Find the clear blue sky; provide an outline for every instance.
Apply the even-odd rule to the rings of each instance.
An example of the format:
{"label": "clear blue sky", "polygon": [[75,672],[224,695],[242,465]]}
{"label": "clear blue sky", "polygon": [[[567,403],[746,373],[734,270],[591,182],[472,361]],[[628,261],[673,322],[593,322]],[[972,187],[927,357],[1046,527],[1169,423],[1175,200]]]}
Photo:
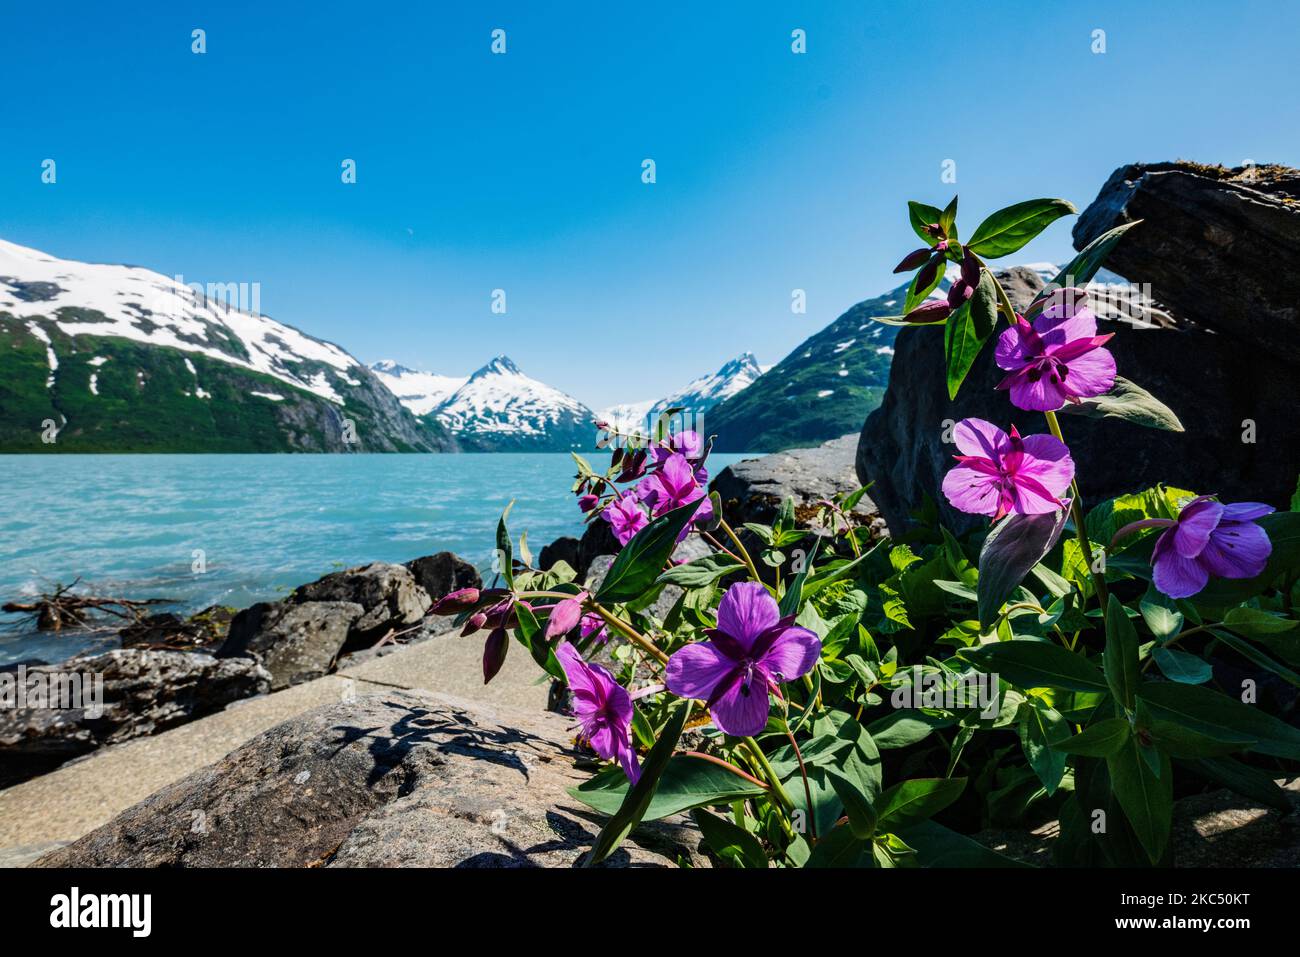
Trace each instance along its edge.
{"label": "clear blue sky", "polygon": [[[94,3],[4,4],[0,17],[0,80],[6,93],[0,148],[0,237],[74,259],[135,263],[192,281],[259,281],[263,312],[344,346],[365,361],[387,356],[434,371],[465,374],[498,352],[592,405],[662,395],[746,348],[772,363],[853,303],[891,286],[890,268],[912,244],[904,201],[946,202],[954,188],[939,181],[942,161],[954,159],[967,232],[981,214],[1024,197],[1063,196],[1084,207],[1113,168],[1128,161],[1190,158],[1206,162],[1298,162],[1294,30],[1282,28],[1276,3],[1143,2],[857,3],[186,3]],[[1016,258],[1059,261],[1069,256],[1069,220],[1059,223]],[[808,314],[791,315],[791,289],[807,289]],[[507,290],[508,315],[490,313],[492,289]],[[57,160],[58,184],[40,183],[42,159]],[[340,183],[342,159],[357,160],[358,183]],[[507,54],[492,56],[490,32],[507,30]],[[207,54],[190,53],[192,29],[207,30]],[[806,29],[808,53],[792,54],[790,31]],[[657,184],[641,183],[642,159],[657,161]],[[1091,53],[1093,29],[1106,30],[1106,54]]]}

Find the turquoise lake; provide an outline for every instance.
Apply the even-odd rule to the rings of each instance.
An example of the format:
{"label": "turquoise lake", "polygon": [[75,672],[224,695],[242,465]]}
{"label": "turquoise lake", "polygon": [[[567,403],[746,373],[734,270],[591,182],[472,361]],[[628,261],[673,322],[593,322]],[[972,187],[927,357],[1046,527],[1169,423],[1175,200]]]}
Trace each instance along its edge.
{"label": "turquoise lake", "polygon": [[[86,591],[113,597],[176,599],[158,611],[190,612],[217,603],[240,607],[279,596],[330,571],[372,561],[400,562],[442,550],[451,550],[485,569],[490,566],[495,528],[501,510],[514,498],[510,526],[516,538],[526,529],[533,554],[557,537],[582,533],[581,515],[569,490],[575,473],[571,456],[559,454],[366,455],[0,455],[0,602],[20,599],[80,578]],[[109,634],[83,632],[39,633],[22,626],[18,615],[0,615],[0,664],[30,659],[56,661],[79,652],[116,644]],[[749,455],[718,455],[709,459],[710,474]],[[207,570],[193,572],[198,551]]]}

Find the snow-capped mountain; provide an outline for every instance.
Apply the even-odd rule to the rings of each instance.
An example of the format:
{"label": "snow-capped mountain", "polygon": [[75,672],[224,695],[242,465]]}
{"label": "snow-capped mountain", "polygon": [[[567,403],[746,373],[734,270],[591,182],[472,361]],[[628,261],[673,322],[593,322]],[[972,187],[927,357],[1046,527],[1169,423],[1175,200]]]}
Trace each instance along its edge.
{"label": "snow-capped mountain", "polygon": [[411,370],[391,360],[378,361],[371,368],[409,410],[437,423],[455,436],[460,446],[469,451],[563,451],[574,448],[590,448],[595,438],[594,413],[578,400],[521,372],[511,359],[503,355],[495,358],[465,379]]}
{"label": "snow-capped mountain", "polygon": [[384,359],[371,364],[370,368],[376,375],[394,394],[403,405],[417,415],[424,415],[432,411],[460,388],[468,382],[468,377],[447,376],[414,370],[401,365],[394,360]]}
{"label": "snow-capped mountain", "polygon": [[[0,411],[0,448],[228,451],[442,449],[446,438],[405,411],[365,366],[341,348],[260,314],[258,285],[246,283],[193,284],[140,267],[77,262],[0,240],[0,374],[13,396]],[[43,441],[40,422],[54,422],[55,442]]]}
{"label": "snow-capped mountain", "polygon": [[682,389],[661,399],[619,404],[602,411],[601,418],[619,431],[648,430],[653,417],[670,408],[681,408],[684,415],[698,416],[750,386],[766,369],[760,365],[752,353],[745,352],[728,362],[715,372],[695,378]]}

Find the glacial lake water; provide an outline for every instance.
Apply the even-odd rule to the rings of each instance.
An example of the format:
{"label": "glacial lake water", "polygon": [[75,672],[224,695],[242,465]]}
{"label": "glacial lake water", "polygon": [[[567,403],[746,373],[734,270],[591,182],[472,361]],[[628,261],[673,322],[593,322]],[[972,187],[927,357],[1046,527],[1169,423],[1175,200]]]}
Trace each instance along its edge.
{"label": "glacial lake water", "polygon": [[[581,517],[570,491],[575,467],[569,454],[500,454],[446,455],[0,455],[0,603],[31,596],[78,578],[89,592],[115,597],[176,599],[156,610],[186,613],[217,603],[240,607],[279,596],[328,572],[372,561],[401,562],[442,550],[450,550],[486,569],[490,567],[496,523],[502,509],[513,498],[510,526],[516,538],[525,530],[534,555],[557,536],[581,534]],[[22,626],[18,615],[0,615],[0,665],[30,659],[56,661],[82,651],[114,646],[112,638],[75,631],[41,633]],[[716,454],[709,459],[710,474],[751,454]],[[199,551],[205,571],[193,572]]]}

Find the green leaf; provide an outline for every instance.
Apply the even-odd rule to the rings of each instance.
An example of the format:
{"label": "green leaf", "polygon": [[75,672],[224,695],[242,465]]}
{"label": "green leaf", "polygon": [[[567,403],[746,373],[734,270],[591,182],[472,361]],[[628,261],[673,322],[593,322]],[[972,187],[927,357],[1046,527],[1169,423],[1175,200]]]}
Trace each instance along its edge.
{"label": "green leaf", "polygon": [[1248,607],[1235,607],[1228,610],[1223,620],[1226,627],[1235,632],[1246,637],[1257,638],[1276,634],[1292,630],[1300,623],[1295,620],[1282,617],[1259,609]]}
{"label": "green leaf", "polygon": [[1247,750],[1255,743],[1253,739],[1227,741],[1201,734],[1170,721],[1149,721],[1146,730],[1155,746],[1170,757],[1182,759],[1198,759],[1222,757],[1235,752]]}
{"label": "green leaf", "polygon": [[1052,744],[1053,748],[1067,754],[1101,758],[1108,757],[1118,752],[1128,740],[1131,730],[1128,720],[1117,718],[1110,718],[1098,721],[1087,727],[1079,734]]}
{"label": "green leaf", "polygon": [[507,518],[514,504],[513,498],[503,511],[499,519],[496,536],[496,544],[501,575],[507,588],[513,588],[514,583],[513,564],[513,547],[507,526]]}
{"label": "green leaf", "polygon": [[898,836],[916,851],[918,865],[928,868],[1020,868],[1029,866],[992,850],[966,836],[933,821],[923,821],[898,831]]}
{"label": "green leaf", "polygon": [[996,674],[1022,689],[1049,688],[1088,692],[1105,692],[1109,689],[1104,674],[1082,656],[1059,645],[1028,639],[1014,639],[958,650],[958,656],[975,664],[983,671]]}
{"label": "green leaf", "polygon": [[1055,289],[1085,286],[1100,269],[1109,253],[1127,231],[1143,221],[1136,220],[1115,227],[1098,237],[1086,246],[1045,288],[1036,298],[1035,302],[1045,298]]}
{"label": "green leaf", "polygon": [[817,842],[805,866],[811,868],[857,868],[874,866],[870,852],[870,842],[856,836],[848,824],[842,824],[835,827]]}
{"label": "green leaf", "polygon": [[790,582],[784,595],[779,603],[779,612],[782,617],[797,614],[803,597],[803,591],[804,585],[811,572],[820,543],[819,539],[814,542],[811,553],[807,557],[803,567]]}
{"label": "green leaf", "polygon": [[1057,541],[1065,524],[1067,514],[1063,508],[1054,512],[1037,515],[1010,514],[995,525],[986,538],[979,557],[978,599],[978,617],[982,629],[987,629],[996,619],[1002,605],[1020,585],[1031,569],[1038,564]]}
{"label": "green leaf", "polygon": [[1203,686],[1177,683],[1146,682],[1139,690],[1138,696],[1153,718],[1172,722],[1222,741],[1235,742],[1250,738],[1256,741],[1251,751],[1300,761],[1300,729],[1294,728],[1258,709]]}
{"label": "green leaf", "polygon": [[[645,821],[657,820],[696,807],[755,797],[766,793],[765,789],[711,762],[684,755],[675,755],[669,761],[659,781],[658,788],[641,819]],[[619,770],[615,770],[607,777],[597,776],[568,791],[573,797],[601,813],[612,814],[618,811],[629,791],[628,782]]]}
{"label": "green leaf", "polygon": [[1115,700],[1131,711],[1134,707],[1137,688],[1140,683],[1139,644],[1136,631],[1123,605],[1115,595],[1111,593],[1106,611],[1106,638],[1103,659],[1103,668],[1110,691]]}
{"label": "green leaf", "polygon": [[1158,776],[1141,755],[1137,739],[1131,735],[1119,750],[1106,758],[1106,762],[1114,795],[1152,863],[1159,862],[1167,845],[1171,829],[1173,804],[1172,791],[1172,771],[1168,757],[1162,754],[1157,755],[1159,770]]}
{"label": "green leaf", "polygon": [[1267,670],[1272,672],[1294,686],[1300,687],[1300,675],[1276,661],[1243,639],[1219,629],[1211,629],[1211,633],[1221,642],[1235,650],[1244,657]]}
{"label": "green leaf", "polygon": [[972,297],[951,315],[944,327],[944,339],[947,387],[950,399],[955,399],[960,387],[994,329],[997,315],[997,300],[993,276],[986,269],[981,271],[979,283]]}
{"label": "green leaf", "polygon": [[1157,666],[1165,677],[1172,681],[1188,684],[1202,684],[1211,679],[1213,672],[1209,664],[1195,655],[1178,650],[1159,647],[1152,649],[1152,654]]}
{"label": "green leaf", "polygon": [[908,827],[930,818],[957,800],[965,789],[966,778],[917,778],[904,781],[886,790],[876,801],[878,820],[877,830],[881,832],[894,831]]}
{"label": "green leaf", "polygon": [[713,553],[664,571],[656,580],[654,584],[669,584],[687,588],[697,588],[714,582],[744,567],[742,562],[724,553]]}
{"label": "green leaf", "polygon": [[890,749],[906,747],[922,740],[931,734],[935,729],[947,727],[954,723],[954,718],[920,712],[894,711],[866,725],[866,729],[879,749]]}
{"label": "green leaf", "polygon": [[953,198],[941,213],[938,221],[944,231],[945,236],[951,240],[957,239],[955,229],[954,229],[958,206],[958,198],[955,194]]}
{"label": "green leaf", "polygon": [[1289,813],[1294,809],[1290,798],[1267,773],[1227,757],[1194,760],[1189,763],[1192,767],[1212,780],[1240,794],[1254,799],[1267,806]]}
{"label": "green leaf", "polygon": [[932,224],[941,222],[942,213],[938,208],[909,200],[908,205],[910,224],[914,231],[928,246],[932,247],[937,244],[938,238],[931,235],[924,227]]}
{"label": "green leaf", "polygon": [[749,868],[768,868],[768,861],[762,845],[754,835],[734,823],[700,808],[691,811],[692,818],[699,829],[706,845],[721,859],[733,865]]}
{"label": "green leaf", "polygon": [[1072,203],[1061,199],[1036,199],[1015,204],[993,213],[981,223],[967,243],[967,247],[983,257],[996,258],[1014,253],[1033,239],[1049,225],[1060,217],[1078,212]]}
{"label": "green leaf", "polygon": [[553,647],[543,639],[539,637],[541,630],[538,620],[529,606],[521,602],[516,602],[514,607],[518,625],[515,631],[516,639],[527,648],[535,661],[554,678],[567,683],[567,677],[554,653]]}
{"label": "green leaf", "polygon": [[[651,807],[663,774],[668,766],[692,709],[689,701],[675,708],[654,746],[650,751],[641,767],[641,775],[636,785],[630,788],[620,802],[617,809],[605,824],[584,861],[583,867],[595,866],[606,859],[642,820]],[[570,791],[578,800],[584,800],[580,794]]]}
{"label": "green leaf", "polygon": [[1152,584],[1139,603],[1139,609],[1148,628],[1157,640],[1163,642],[1178,634],[1182,627],[1184,618],[1181,612],[1177,609],[1176,602],[1156,590]]}
{"label": "green leaf", "polygon": [[1077,403],[1067,403],[1061,411],[1096,419],[1110,418],[1119,419],[1150,428],[1174,432],[1183,432],[1184,428],[1175,413],[1144,389],[1131,381],[1117,375],[1111,390],[1101,395],[1084,399]]}
{"label": "green leaf", "polygon": [[1059,712],[1037,700],[1032,700],[1028,703],[1027,712],[1019,724],[1019,732],[1023,751],[1030,766],[1038,777],[1048,796],[1054,794],[1060,784],[1066,769],[1066,754],[1054,748],[1056,743],[1070,737],[1069,726]]}
{"label": "green leaf", "polygon": [[627,602],[639,597],[654,584],[675,547],[678,535],[687,524],[700,504],[696,501],[673,510],[651,521],[631,539],[618,555],[597,592],[596,601],[603,603]]}
{"label": "green leaf", "polygon": [[864,839],[871,837],[876,828],[877,817],[872,801],[863,793],[858,784],[847,775],[840,772],[834,768],[829,768],[830,781],[837,795],[843,804],[849,820],[850,827],[856,837]]}

